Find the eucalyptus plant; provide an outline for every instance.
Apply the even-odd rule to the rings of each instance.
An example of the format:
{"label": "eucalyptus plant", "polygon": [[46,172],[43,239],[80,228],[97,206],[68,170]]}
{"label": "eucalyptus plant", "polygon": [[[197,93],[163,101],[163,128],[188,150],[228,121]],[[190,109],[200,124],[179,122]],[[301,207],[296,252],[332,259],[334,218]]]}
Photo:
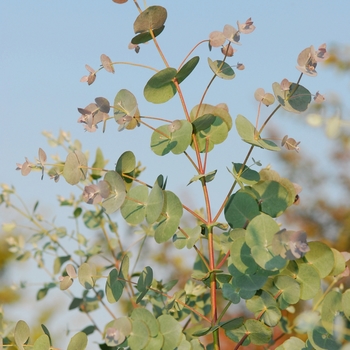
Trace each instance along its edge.
{"label": "eucalyptus plant", "polygon": [[[307,110],[311,102],[320,103],[325,99],[319,92],[313,94],[300,83],[304,75],[315,77],[317,64],[328,57],[326,44],[305,48],[296,59],[300,77],[295,81],[273,82],[271,93],[258,88],[255,93],[258,113],[255,122],[238,113],[233,120],[227,104],[210,105],[206,94],[216,79],[234,80],[236,74],[244,74],[244,65],[228,63],[244,35],[252,33],[255,27],[251,18],[235,27],[227,23],[221,31],[213,31],[208,38],[195,45],[176,69],[170,66],[157,40],[164,31],[168,12],[161,6],[150,6],[143,9],[133,0],[139,13],[133,25],[135,34],[128,48],[138,53],[144,43],[152,41],[164,64],[161,68],[143,67],[154,71],[144,87],[144,98],[151,104],[162,104],[177,96],[179,100],[179,112],[183,119],[170,120],[139,110],[138,99],[142,99],[126,89],[118,90],[113,101],[101,96],[79,109],[79,121],[87,132],[105,131],[107,124],[116,123],[119,131],[130,133],[139,126],[148,130],[150,150],[160,157],[159,168],[160,174],[150,185],[142,180],[144,168],[131,150],[120,154],[115,166],[108,168],[101,148],[97,149],[95,159],[91,162],[79,142],[70,140],[69,133],[61,132],[57,138],[46,132],[49,144],[66,148],[67,157],[48,165],[45,151],[40,148],[37,161],[18,164],[17,169],[25,176],[35,169],[57,181],[62,178],[69,184],[81,188],[81,197],[59,198],[61,205],[70,206],[74,218],[83,222],[88,229],[101,229],[105,239],[104,245],[90,245],[91,240],[78,232],[69,235],[63,226],[46,227],[41,216],[36,213],[37,205],[30,211],[22,211],[34,226],[35,232],[29,241],[31,248],[17,237],[10,237],[7,241],[20,260],[34,258],[43,267],[45,254],[55,254],[51,281],[38,290],[37,299],[49,298],[48,291],[57,287],[73,296],[69,310],[77,309],[88,316],[93,324],[71,337],[68,349],[85,349],[88,345],[88,335],[98,331],[101,335],[100,349],[160,350],[183,349],[223,349],[223,337],[232,341],[231,350],[255,345],[282,350],[321,349],[340,349],[350,338],[350,290],[344,287],[349,280],[349,270],[346,264],[350,257],[350,253],[337,251],[321,241],[308,242],[306,232],[284,228],[279,218],[289,207],[298,204],[301,187],[268,167],[259,170],[262,164],[251,157],[255,148],[276,152],[299,152],[299,141],[287,136],[281,137],[279,143],[264,137],[266,125],[279,110],[299,114]],[[171,242],[173,248],[185,252],[192,249],[196,254],[191,277],[186,281],[155,279],[157,267],[145,266],[137,272],[132,266],[138,259],[146,240],[153,240],[161,247]],[[208,159],[215,156],[215,150],[222,147],[232,129],[250,148],[245,158],[224,166],[232,176],[232,181],[220,185],[227,188],[226,195],[218,208],[213,207],[207,184],[216,180],[216,170],[207,169]],[[179,195],[167,189],[167,178],[161,174],[162,168],[161,158],[171,153],[178,156],[178,162],[190,162],[196,175],[188,180],[188,186],[199,186],[203,194],[203,209],[193,208],[183,203]],[[181,85],[197,67],[201,57],[194,54],[199,45],[207,45],[210,55],[219,59],[206,59],[212,76],[196,106],[188,106]],[[15,344],[17,348],[54,349],[49,329],[42,324],[43,335],[32,341],[29,326],[20,319],[12,330],[2,319],[1,333],[4,348]],[[110,214],[120,211],[120,219],[143,236],[138,255],[131,254]],[[97,70],[86,65],[88,74],[80,80],[91,85],[104,70],[112,74],[122,64],[137,64],[113,61],[103,53]],[[19,211],[11,199],[15,194],[15,188],[3,185],[1,202]],[[109,316],[102,325],[94,321],[93,310],[105,307]],[[124,301],[128,301],[128,310],[121,316],[111,309],[111,305]],[[79,248],[72,251],[63,243],[67,236],[76,241]],[[270,105],[271,113],[262,123],[259,119],[261,109]],[[238,316],[230,311],[231,304],[240,304],[244,310]],[[71,291],[72,283],[81,284],[79,297]],[[104,265],[94,263],[95,256],[106,256]],[[185,211],[192,220],[183,220]],[[120,5],[128,0],[113,0]],[[180,168],[175,176],[182,177]]]}

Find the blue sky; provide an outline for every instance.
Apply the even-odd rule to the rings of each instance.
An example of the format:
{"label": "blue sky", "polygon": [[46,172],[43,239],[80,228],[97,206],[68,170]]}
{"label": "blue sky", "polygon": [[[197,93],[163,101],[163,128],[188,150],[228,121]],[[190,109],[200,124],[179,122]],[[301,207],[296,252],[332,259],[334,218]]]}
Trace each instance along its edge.
{"label": "blue sky", "polygon": [[[22,163],[25,156],[34,161],[40,146],[49,155],[58,151],[49,147],[40,132],[47,130],[56,135],[60,129],[71,131],[72,138],[81,140],[84,150],[90,150],[92,164],[96,147],[102,147],[111,169],[121,153],[130,149],[147,169],[143,179],[152,184],[159,173],[169,176],[168,188],[178,192],[189,204],[196,203],[196,184],[186,185],[195,172],[181,156],[169,155],[160,159],[149,150],[150,131],[142,127],[132,132],[118,132],[116,123],[111,120],[104,135],[101,128],[95,133],[85,133],[77,121],[79,114],[76,107],[84,107],[101,95],[112,101],[121,88],[129,89],[137,98],[141,114],[179,120],[184,117],[177,96],[167,104],[155,105],[146,102],[143,96],[143,87],[153,72],[136,67],[116,66],[114,75],[103,71],[98,74],[95,84],[88,86],[78,80],[86,74],[85,63],[97,69],[100,63],[99,58],[103,52],[114,61],[127,61],[151,65],[160,70],[164,67],[152,43],[142,46],[138,56],[126,47],[134,34],[132,24],[138,13],[132,1],[120,6],[110,1],[34,1],[14,0],[0,2],[0,65],[2,69],[0,81],[0,102],[3,122],[0,129],[1,165],[0,183],[13,184],[28,204],[39,198],[47,215],[61,217],[54,207],[57,193],[66,196],[72,191],[80,193],[62,179],[56,184],[47,177],[41,182],[39,172],[24,178],[15,170],[16,162]],[[241,45],[230,63],[244,62],[246,70],[237,72],[233,81],[216,80],[206,99],[209,104],[227,103],[233,120],[239,113],[254,121],[257,109],[254,92],[259,86],[270,92],[272,83],[286,78],[293,82],[299,78],[299,72],[295,69],[297,57],[301,50],[311,45],[349,45],[350,24],[348,20],[350,2],[317,0],[301,1],[241,1],[225,0],[213,1],[185,0],[148,2],[163,6],[169,11],[165,31],[157,38],[171,66],[177,67],[185,56],[197,42],[207,38],[212,30],[222,30],[225,24],[236,26],[236,20],[243,22],[251,16],[257,29],[251,35],[242,35]],[[217,206],[227,190],[221,183],[231,178],[225,167],[243,160],[249,146],[239,141],[236,131],[232,129],[226,144],[217,147],[209,158],[208,171],[218,169],[217,182],[209,188],[219,194],[212,199]],[[201,57],[199,65],[182,86],[189,109],[196,105],[212,75],[207,64],[207,56],[214,60],[222,57],[218,49],[209,52],[206,45],[201,45],[194,54]],[[299,116],[283,113],[276,116],[274,123],[281,131],[281,138],[287,133],[301,141],[302,150],[321,158],[320,147],[309,149],[312,138],[321,134],[301,122]],[[349,96],[349,79],[319,66],[317,78],[304,77],[301,83],[313,93],[317,91],[325,95],[335,91],[343,97]],[[252,156],[266,165],[271,163],[277,168],[272,153],[258,150]],[[5,221],[12,217],[1,208],[0,220]],[[261,117],[267,116],[270,110],[264,108]],[[175,172],[180,171],[181,179]]]}
{"label": "blue sky", "polygon": [[[71,131],[72,137],[82,140],[84,150],[89,149],[93,157],[96,148],[101,146],[112,165],[123,151],[131,149],[144,164],[160,161],[160,165],[166,164],[171,175],[181,161],[172,155],[161,159],[148,151],[150,131],[140,127],[136,132],[116,132],[117,125],[111,120],[104,135],[100,129],[94,134],[86,133],[76,121],[79,116],[76,107],[84,107],[100,95],[112,101],[119,90],[125,88],[133,92],[137,99],[142,114],[170,118],[183,118],[177,96],[169,104],[155,105],[145,102],[142,92],[144,85],[152,75],[151,71],[128,66],[117,66],[115,75],[101,72],[92,86],[78,82],[85,72],[84,64],[98,68],[100,54],[105,53],[115,61],[128,61],[148,64],[160,69],[164,67],[152,43],[143,46],[138,55],[126,48],[133,35],[132,23],[138,14],[132,1],[120,6],[111,1],[97,2],[76,1],[68,3],[53,1],[13,1],[0,3],[0,37],[2,45],[0,62],[3,69],[0,84],[0,99],[4,123],[0,131],[2,173],[0,182],[14,184],[26,199],[34,201],[35,196],[43,196],[47,202],[56,193],[67,194],[73,189],[62,180],[56,185],[47,178],[42,182],[36,173],[24,178],[14,170],[16,162],[23,162],[25,156],[34,161],[40,146],[50,154],[57,152],[49,148],[41,132],[46,129],[56,135],[60,129]],[[168,9],[168,17],[165,30],[159,38],[159,42],[170,64],[177,67],[189,50],[199,41],[207,38],[212,30],[221,30],[225,24],[236,25],[237,20],[244,21],[251,16],[257,28],[251,35],[242,35],[242,45],[229,63],[244,62],[246,70],[237,72],[236,78],[232,81],[216,80],[207,97],[206,103],[227,102],[233,120],[239,113],[254,121],[257,105],[253,97],[256,88],[261,87],[271,92],[271,84],[284,78],[294,81],[300,76],[295,68],[297,56],[302,49],[311,45],[330,44],[347,44],[350,26],[345,16],[350,7],[347,2],[311,1],[304,2],[292,1],[285,2],[273,1],[263,4],[256,1],[163,1],[159,3]],[[207,66],[207,57],[214,59],[222,57],[218,49],[209,52],[206,45],[202,45],[195,53],[202,58],[192,76],[182,85],[189,108],[197,104],[205,86],[211,77],[211,72]],[[318,78],[303,77],[302,83],[312,92],[319,91],[326,95],[332,91],[348,94],[348,81],[342,77],[320,67]],[[218,174],[226,172],[225,167],[233,161],[240,162],[248,146],[238,143],[236,132],[232,130],[226,147],[219,147],[215,157],[211,157],[210,167],[214,170],[218,165],[223,168]],[[284,114],[275,117],[275,125],[291,128],[297,125],[298,134],[288,133],[306,144],[297,116]],[[146,175],[151,184],[161,169],[149,166]],[[255,156],[266,164],[271,162],[271,153],[258,151]],[[187,177],[182,185],[195,174],[189,166]],[[269,112],[266,108],[261,115],[266,116]],[[215,162],[224,160],[224,167]],[[232,146],[232,155],[226,155]]]}

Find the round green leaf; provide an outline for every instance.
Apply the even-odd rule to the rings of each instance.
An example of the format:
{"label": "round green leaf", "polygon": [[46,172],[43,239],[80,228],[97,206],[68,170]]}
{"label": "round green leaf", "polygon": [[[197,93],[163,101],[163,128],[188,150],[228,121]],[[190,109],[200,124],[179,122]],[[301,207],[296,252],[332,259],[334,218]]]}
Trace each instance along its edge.
{"label": "round green leaf", "polygon": [[88,264],[89,263],[84,263],[79,267],[78,272],[78,278],[80,283],[84,288],[89,289],[93,288],[94,284],[94,280],[93,276],[97,274],[96,273],[94,270],[95,270],[93,266]]}
{"label": "round green leaf", "polygon": [[332,271],[328,274],[332,276],[337,276],[342,273],[343,273],[346,267],[346,264],[344,256],[337,250],[333,248],[331,248],[333,253],[335,262]]}
{"label": "round green leaf", "polygon": [[153,187],[152,188],[146,204],[146,219],[149,224],[152,224],[157,221],[157,220],[160,216],[163,208],[164,202],[164,196],[163,191],[159,184],[159,177],[155,182]]}
{"label": "round green leaf", "polygon": [[192,124],[185,120],[179,120],[181,126],[176,130],[172,132],[169,127],[169,125],[164,125],[156,129],[153,133],[151,139],[151,148],[154,153],[161,156],[168,154],[170,151],[175,154],[180,154],[184,152],[190,144],[192,139]]}
{"label": "round green leaf", "polygon": [[69,184],[73,185],[78,184],[80,180],[84,180],[86,178],[87,168],[87,160],[84,154],[81,151],[77,150],[68,154],[64,166],[62,175]]}
{"label": "round green leaf", "polygon": [[[145,43],[153,39],[152,35],[151,35],[150,31],[148,31],[139,34],[132,38],[131,43],[135,45]],[[153,30],[153,34],[155,38],[156,37],[160,34],[161,34],[165,27],[164,24],[163,26],[157,29]]]}
{"label": "round green leaf", "polygon": [[348,319],[350,322],[350,289],[348,289],[343,293],[342,298],[342,306],[344,314]]}
{"label": "round green leaf", "polygon": [[249,246],[245,243],[245,237],[239,237],[233,241],[231,246],[230,253],[230,260],[239,271],[244,274],[251,274],[255,273],[257,269],[257,265],[254,259],[251,255],[251,250]]}
{"label": "round green leaf", "polygon": [[199,61],[199,57],[197,56],[196,56],[192,58],[187,62],[181,68],[176,75],[176,78],[179,84],[187,78],[195,68],[197,65]]}
{"label": "round green leaf", "polygon": [[167,18],[167,12],[165,8],[161,6],[150,6],[143,11],[136,19],[134,23],[134,30],[135,34],[147,31],[151,29],[157,29],[163,26]]}
{"label": "round green leaf", "polygon": [[[212,150],[216,144],[220,144],[227,138],[231,123],[232,123],[231,118],[227,111],[225,109],[208,105],[204,105],[198,112],[198,105],[191,110],[190,116],[193,126],[193,130],[195,134],[200,152],[208,152]],[[193,142],[190,146],[194,147]]]}
{"label": "round green leaf", "polygon": [[119,173],[121,175],[124,173],[129,173],[133,172],[136,166],[136,158],[132,151],[125,151],[119,158],[116,164],[115,171]]}
{"label": "round green leaf", "polygon": [[338,343],[337,343],[333,336],[328,333],[325,328],[324,328],[320,326],[316,326],[314,329],[308,332],[308,339],[314,348],[316,350],[339,350],[342,346]]}
{"label": "round green leaf", "polygon": [[341,318],[340,314],[343,310],[342,303],[342,293],[337,291],[333,290],[326,295],[322,304],[321,316],[321,320],[322,326],[326,329],[329,334],[338,334],[343,332],[339,329],[336,329],[335,319],[337,316]]}
{"label": "round green leaf", "polygon": [[235,122],[236,128],[238,133],[242,139],[244,141],[252,145],[269,150],[274,151],[279,151],[280,149],[275,143],[269,140],[265,140],[260,137],[260,135],[258,136],[258,132],[252,123],[242,115],[238,115]]}
{"label": "round green leaf", "polygon": [[152,313],[146,309],[142,308],[135,308],[131,314],[130,318],[133,320],[140,320],[144,321],[147,325],[149,329],[151,337],[155,337],[158,333],[159,331],[159,327],[158,323],[156,319]]}
{"label": "round green leaf", "polygon": [[280,310],[277,305],[276,301],[271,294],[265,291],[261,291],[259,294],[254,296],[250,299],[246,301],[246,305],[248,309],[256,315],[254,316],[262,315],[261,319],[262,319],[267,326],[273,327],[277,325],[282,315]]}
{"label": "round green leaf", "polygon": [[275,277],[273,282],[277,289],[282,292],[279,297],[278,300],[281,305],[281,299],[288,305],[295,304],[299,301],[300,297],[300,286],[298,282],[296,280],[289,276],[280,275]]}
{"label": "round green leaf", "polygon": [[316,269],[318,271],[321,278],[324,278],[330,274],[333,269],[335,261],[334,260],[334,255],[330,247],[324,243],[316,241],[307,243],[310,247],[310,251],[306,253],[305,257],[309,264],[312,264]]}
{"label": "round green leaf", "polygon": [[239,191],[231,196],[230,197],[226,204],[224,212],[225,218],[228,224],[233,228],[240,228],[244,227],[255,217],[260,214],[258,203],[256,201],[252,196],[247,193],[243,191]]}
{"label": "round green leaf", "polygon": [[87,228],[92,229],[99,228],[103,219],[103,218],[101,215],[94,211],[86,211],[83,215],[83,221]]}
{"label": "round green leaf", "polygon": [[182,229],[187,235],[186,237],[180,230],[176,232],[176,233],[173,237],[174,246],[178,249],[182,249],[186,246],[190,250],[199,239],[201,234],[202,227],[198,225],[193,228],[182,228]]}
{"label": "round green leaf", "polygon": [[86,348],[88,341],[87,335],[83,332],[79,332],[72,337],[68,345],[67,350],[82,350],[86,349]]}
{"label": "round green leaf", "polygon": [[261,181],[251,187],[251,188],[259,194],[257,198],[259,203],[261,207],[261,211],[267,214],[272,217],[276,217],[282,214],[288,207],[289,193],[284,186],[279,183],[275,181]]}
{"label": "round green leaf", "polygon": [[292,96],[291,93],[295,90],[296,84],[292,83],[288,91],[282,90],[282,89],[279,83],[275,82],[272,86],[276,98],[283,108],[288,111],[295,113],[300,113],[306,111],[311,101],[311,94],[309,90],[300,85],[296,89]]}
{"label": "round green leaf", "polygon": [[220,60],[212,61],[209,57],[208,60],[209,66],[214,73],[214,74],[223,79],[227,80],[231,80],[235,77],[235,73],[233,69],[225,62]]}
{"label": "round green leaf", "polygon": [[273,249],[269,248],[262,246],[261,246],[256,245],[251,248],[251,252],[254,259],[259,266],[266,270],[273,271],[275,271],[283,269],[286,265],[287,264],[287,260],[283,259],[280,255],[275,255],[272,250]]}
{"label": "round green leaf", "polygon": [[320,288],[321,284],[321,279],[319,274],[317,270],[312,265],[304,263],[298,264],[298,270],[296,280],[300,283],[301,287],[300,294],[300,299],[304,300],[308,300],[313,298],[318,292]]}
{"label": "round green leaf", "polygon": [[147,293],[152,283],[153,279],[153,271],[151,267],[147,266],[146,266],[141,273],[137,283],[137,289],[141,292],[138,296],[136,302],[138,304]]}
{"label": "round green leaf", "polygon": [[96,149],[95,161],[92,166],[92,168],[91,175],[93,179],[97,179],[101,178],[101,170],[98,169],[103,169],[106,164],[102,151],[99,147]]}
{"label": "round green leaf", "polygon": [[215,106],[208,104],[204,104],[200,105],[196,105],[191,111],[190,114],[190,118],[193,123],[195,126],[195,132],[196,132],[209,128],[212,123],[213,123],[214,119],[210,120],[207,122],[208,124],[201,127],[197,124],[199,117],[211,115],[212,116],[218,117],[223,120],[226,124],[228,128],[228,130],[231,130],[232,126],[232,119],[228,111],[225,109],[219,106]]}
{"label": "round green leaf", "polygon": [[182,216],[183,210],[182,205],[179,199],[173,192],[169,191],[164,191],[164,205],[159,223],[158,224],[155,229],[155,239],[157,243],[162,243],[168,240],[176,231],[180,222]]}
{"label": "round green leaf", "polygon": [[134,225],[140,224],[145,218],[146,212],[146,204],[148,197],[148,187],[141,185],[131,188],[127,194],[126,198],[124,202],[121,207],[121,213],[123,217],[129,224]]}
{"label": "round green leaf", "polygon": [[116,269],[112,269],[109,274],[106,282],[105,289],[106,296],[109,303],[114,303],[118,301],[122,295],[125,284],[125,282],[121,280],[118,280],[119,275],[117,270]]}
{"label": "round green leaf", "polygon": [[164,340],[163,349],[174,349],[180,344],[182,337],[182,327],[180,323],[175,320],[172,316],[168,315],[162,315],[158,318],[159,328],[161,333],[164,337]]}
{"label": "round green leaf", "polygon": [[121,117],[125,116],[126,115],[132,116],[136,114],[137,106],[137,101],[135,97],[129,90],[125,89],[121,89],[117,94],[115,97],[114,102],[114,116],[116,121]]}
{"label": "round green leaf", "polygon": [[236,180],[242,182],[243,184],[250,185],[256,184],[260,179],[260,177],[259,173],[251,169],[245,165],[243,168],[243,170],[239,176],[238,175],[241,169],[243,164],[239,163],[233,163],[233,173]]}
{"label": "round green leaf", "polygon": [[162,334],[160,333],[159,333],[154,337],[150,338],[148,344],[142,349],[145,350],[159,350],[163,349],[164,338]]}
{"label": "round green leaf", "polygon": [[49,350],[50,348],[50,342],[49,338],[46,334],[42,334],[39,338],[37,338],[34,344],[33,349],[34,350]]}
{"label": "round green leaf", "polygon": [[147,101],[157,104],[164,103],[171,99],[175,95],[177,91],[175,86],[172,80],[176,77],[177,71],[175,68],[165,68],[154,75],[150,78],[146,85],[144,89],[144,95]]}
{"label": "round green leaf", "polygon": [[223,297],[227,300],[231,301],[233,304],[237,304],[239,303],[241,299],[237,290],[232,284],[228,283],[224,283],[222,289]]}
{"label": "round green leaf", "polygon": [[263,345],[268,343],[271,340],[272,336],[272,328],[268,327],[261,322],[253,319],[248,319],[244,324],[246,328],[247,332],[249,332],[249,338],[253,344],[259,345]]}
{"label": "round green leaf", "polygon": [[124,201],[126,196],[125,185],[123,180],[121,176],[115,171],[108,171],[105,175],[104,180],[109,183],[111,189],[110,196],[103,201],[102,205],[108,215],[116,211],[120,208]]}
{"label": "round green leaf", "polygon": [[292,337],[287,340],[281,345],[276,348],[276,350],[307,350],[305,346],[305,344],[301,339],[294,337]]}
{"label": "round green leaf", "polygon": [[265,284],[268,278],[267,276],[256,274],[251,275],[243,274],[238,276],[237,276],[234,281],[234,285],[240,288],[245,291],[254,292],[247,298],[245,298],[241,292],[240,293],[241,298],[250,299],[255,293],[258,290]]}
{"label": "round green leaf", "polygon": [[69,276],[64,276],[60,281],[60,290],[67,290],[73,283],[73,279]]}
{"label": "round green leaf", "polygon": [[[220,117],[216,117],[214,122],[212,123],[210,127],[206,129],[195,134],[197,141],[198,146],[201,153],[209,152],[213,149],[216,144],[220,144],[226,139],[228,135],[228,130],[227,125]],[[195,145],[192,143],[192,148]]]}
{"label": "round green leaf", "polygon": [[23,350],[23,345],[28,339],[30,335],[30,331],[29,327],[25,321],[21,320],[19,321],[18,321],[15,327],[14,333],[14,337],[16,345],[17,345],[18,349]]}
{"label": "round green leaf", "polygon": [[217,170],[215,170],[208,173],[194,176],[190,181],[188,184],[189,185],[193,182],[197,181],[201,179],[202,179],[207,183],[213,181],[217,172]]}
{"label": "round green leaf", "polygon": [[265,214],[261,213],[260,215],[253,218],[248,225],[246,233],[246,242],[249,247],[260,246],[267,248],[269,248],[275,233],[279,231],[279,227],[275,220],[269,216]]}
{"label": "round green leaf", "polygon": [[[245,325],[243,325],[239,327],[238,328],[226,330],[226,336],[235,342],[238,343],[245,335],[247,331]],[[249,337],[247,337],[244,341],[242,345],[244,346],[248,346],[250,343],[251,342]]]}
{"label": "round green leaf", "polygon": [[274,255],[271,244],[275,233],[279,231],[279,227],[277,223],[269,216],[265,214],[261,213],[261,214],[252,219],[248,225],[246,233],[246,241],[247,245],[251,248],[251,252],[254,259],[258,265],[267,270],[274,271],[278,270],[284,267],[287,263],[287,261],[278,255]]}

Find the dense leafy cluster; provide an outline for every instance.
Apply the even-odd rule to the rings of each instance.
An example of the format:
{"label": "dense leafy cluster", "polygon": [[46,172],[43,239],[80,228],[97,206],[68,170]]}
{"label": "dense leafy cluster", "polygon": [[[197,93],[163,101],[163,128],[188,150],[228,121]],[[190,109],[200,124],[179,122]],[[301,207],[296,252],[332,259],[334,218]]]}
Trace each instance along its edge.
{"label": "dense leafy cluster", "polygon": [[[98,148],[93,164],[89,165],[89,159],[78,142],[72,143],[67,134],[61,133],[57,139],[47,133],[48,142],[57,145],[69,144],[67,158],[49,165],[44,151],[40,147],[38,160],[35,164],[27,160],[16,167],[26,176],[33,169],[39,169],[57,182],[61,176],[71,185],[84,185],[81,198],[60,199],[62,205],[71,206],[75,220],[82,220],[88,228],[103,230],[107,247],[101,245],[89,247],[89,240],[80,234],[75,236],[80,248],[71,253],[63,248],[63,241],[68,235],[63,227],[43,228],[34,208],[32,222],[37,223],[38,231],[31,239],[36,260],[43,261],[43,255],[49,251],[55,253],[54,274],[56,279],[39,290],[37,298],[42,299],[55,287],[68,292],[76,279],[83,288],[82,297],[74,296],[69,307],[90,315],[96,308],[123,301],[126,295],[130,304],[128,314],[120,317],[110,312],[111,319],[101,326],[93,325],[72,336],[68,349],[86,349],[87,335],[99,331],[103,340],[100,349],[164,350],[177,349],[219,349],[223,331],[235,349],[253,344],[278,346],[278,350],[317,349],[339,349],[349,340],[350,306],[350,291],[343,288],[340,282],[348,279],[349,271],[346,263],[350,258],[350,254],[338,251],[321,242],[308,242],[305,232],[282,228],[277,218],[299,201],[300,187],[270,168],[252,169],[262,165],[253,159],[253,166],[246,165],[255,146],[270,151],[280,151],[279,145],[261,135],[271,118],[281,107],[288,112],[299,113],[306,111],[313,98],[317,104],[324,99],[318,92],[314,95],[299,83],[303,74],[316,77],[317,63],[327,58],[326,44],[321,45],[318,50],[311,46],[302,51],[297,60],[300,77],[295,83],[286,80],[272,83],[272,95],[259,88],[254,95],[260,106],[275,106],[269,117],[259,127],[259,119],[254,124],[240,113],[233,121],[226,103],[215,105],[203,102],[214,78],[233,79],[236,73],[226,60],[236,52],[232,45],[240,44],[241,34],[251,34],[255,28],[250,17],[245,23],[237,22],[237,28],[225,24],[223,31],[214,31],[200,44],[207,43],[210,50],[221,47],[222,59],[207,59],[213,76],[198,104],[187,110],[180,85],[196,68],[200,60],[198,56],[187,56],[178,69],[169,66],[155,38],[164,31],[167,12],[162,6],[151,6],[142,11],[135,1],[140,13],[134,23],[134,36],[129,47],[139,53],[141,44],[153,40],[166,66],[150,77],[144,88],[144,98],[153,104],[165,103],[178,94],[185,117],[177,120],[150,117],[140,113],[136,96],[124,88],[117,93],[112,105],[106,97],[98,97],[84,108],[78,108],[80,115],[78,120],[88,132],[95,132],[102,122],[104,131],[108,122],[114,119],[120,131],[130,132],[137,127],[150,128],[150,148],[157,156],[165,156],[171,152],[190,162],[197,173],[188,184],[201,186],[204,196],[203,211],[187,207],[175,193],[167,189],[167,180],[160,174],[151,185],[141,181],[143,168],[131,151],[121,153],[113,169],[107,169],[102,150]],[[150,265],[135,273],[130,265],[132,255],[122,244],[117,227],[109,216],[118,210],[126,223],[142,232],[144,239],[152,237],[157,244],[164,244],[170,240],[176,249],[194,250],[196,255],[191,278],[184,282],[156,280]],[[214,216],[207,188],[208,183],[215,180],[216,170],[206,170],[207,159],[215,148],[223,143],[234,127],[243,142],[251,145],[244,162],[234,162],[229,170],[233,181],[227,185],[227,195]],[[4,344],[15,344],[22,350],[30,335],[29,326],[20,320],[13,330],[3,335]],[[96,70],[86,65],[89,74],[80,80],[92,85],[101,69],[114,74],[116,63],[103,53],[100,68]],[[23,261],[32,255],[18,239],[12,238],[8,243]],[[49,349],[52,344],[50,333],[44,325],[43,334],[33,344],[35,349]],[[233,315],[229,310],[230,305],[243,302],[252,315],[247,317]],[[281,139],[281,146],[290,151],[299,151],[299,142],[287,135]],[[9,205],[15,189],[4,186],[0,201]],[[109,254],[107,264],[100,266],[92,260],[98,255],[105,255]],[[192,216],[191,224],[186,228],[182,221],[185,210]],[[236,69],[241,71],[245,66],[238,62]],[[94,209],[85,209],[84,203],[92,205]],[[160,122],[161,126],[153,126],[148,122]],[[211,339],[206,347],[203,339]],[[325,291],[322,282],[328,286]]]}

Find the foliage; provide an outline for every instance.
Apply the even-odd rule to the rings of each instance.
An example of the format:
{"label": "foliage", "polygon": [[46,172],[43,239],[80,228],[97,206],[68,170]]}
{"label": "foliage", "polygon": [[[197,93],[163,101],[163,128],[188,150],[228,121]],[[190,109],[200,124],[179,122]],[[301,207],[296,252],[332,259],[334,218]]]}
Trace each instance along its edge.
{"label": "foliage", "polygon": [[[96,132],[100,123],[106,129],[108,123],[116,121],[119,131],[130,132],[140,126],[150,129],[150,149],[160,157],[172,153],[192,165],[197,174],[187,181],[190,186],[200,186],[204,198],[203,209],[197,210],[185,204],[177,194],[167,189],[167,179],[161,174],[150,185],[141,180],[144,169],[131,150],[121,154],[113,168],[106,169],[107,163],[99,147],[92,163],[78,141],[72,142],[67,133],[61,132],[58,137],[45,134],[50,144],[67,148],[66,159],[55,159],[55,164],[48,164],[46,153],[39,147],[38,161],[17,164],[17,168],[25,177],[33,170],[40,170],[42,178],[46,172],[56,183],[62,176],[67,183],[82,188],[82,197],[60,198],[60,204],[71,208],[73,218],[92,230],[99,229],[105,237],[101,245],[77,231],[70,235],[64,226],[49,225],[37,212],[38,202],[32,210],[18,208],[12,201],[16,193],[13,187],[2,185],[1,203],[18,211],[30,220],[35,230],[27,246],[20,237],[8,237],[8,244],[19,260],[36,259],[40,268],[46,267],[46,257],[54,254],[53,279],[38,291],[37,300],[48,297],[49,291],[57,287],[73,296],[68,310],[77,309],[88,316],[92,324],[78,332],[70,340],[68,349],[86,349],[89,335],[98,331],[101,335],[100,349],[221,349],[224,339],[231,341],[231,348],[238,349],[251,345],[275,346],[279,349],[339,349],[349,340],[350,302],[349,289],[344,288],[342,282],[348,281],[350,253],[339,251],[320,241],[307,242],[306,231],[283,228],[280,219],[299,199],[300,186],[268,167],[257,171],[260,162],[253,159],[253,165],[247,166],[255,147],[270,151],[282,151],[277,144],[263,136],[267,124],[279,109],[299,114],[307,110],[311,102],[320,103],[325,99],[318,92],[313,94],[299,82],[304,74],[315,78],[317,65],[328,57],[325,43],[316,50],[313,45],[303,50],[297,58],[297,69],[302,73],[296,82],[284,81],[272,84],[272,94],[258,88],[254,96],[258,103],[258,116],[254,124],[240,113],[233,122],[228,106],[224,103],[213,105],[205,101],[207,92],[216,78],[231,80],[244,68],[244,64],[230,65],[226,61],[236,53],[232,46],[240,43],[241,35],[253,33],[255,27],[250,17],[245,23],[237,22],[237,29],[227,23],[221,31],[210,32],[209,39],[199,42],[184,59],[178,68],[170,67],[156,39],[164,30],[168,12],[161,6],[150,6],[142,11],[135,0],[139,14],[134,23],[134,34],[129,47],[139,53],[141,44],[152,40],[166,68],[159,69],[143,66],[155,72],[144,86],[144,98],[152,104],[165,103],[178,95],[184,119],[169,120],[140,113],[136,97],[125,88],[117,92],[112,105],[106,97],[98,97],[84,108],[77,108],[81,115],[78,120],[87,132]],[[194,251],[196,256],[190,278],[178,281],[157,279],[156,268],[146,265],[136,272],[133,267],[140,259],[141,252],[147,254],[145,241],[153,240],[164,249],[169,249],[169,240],[176,249]],[[250,147],[245,159],[233,163],[228,170],[232,175],[232,183],[221,185],[227,187],[227,193],[215,215],[208,186],[215,178],[217,170],[207,169],[208,158],[216,154],[234,127],[244,143]],[[221,46],[222,59],[206,60],[213,75],[197,105],[188,108],[181,86],[198,66],[201,57],[192,55],[196,48],[207,43],[210,51]],[[8,326],[1,316],[1,335],[4,345],[16,345],[19,350],[32,344],[33,349],[48,349],[53,346],[49,329],[42,324],[42,334],[34,342],[30,337],[30,329],[22,319],[13,327]],[[125,245],[111,214],[118,211],[129,228],[143,236],[137,254]],[[103,69],[113,74],[119,62],[113,62],[107,55],[101,54],[101,67],[96,70],[86,65],[89,74],[80,80],[91,85]],[[299,151],[299,142],[286,135],[279,140],[287,151]],[[101,307],[107,310],[109,317],[102,326],[93,319],[93,312]],[[123,316],[118,317],[108,305],[126,302],[128,307]],[[276,106],[263,123],[259,123],[261,108],[272,105]],[[233,314],[229,307],[244,302],[247,310],[240,315]],[[72,290],[73,283],[81,285],[79,297]],[[69,239],[76,242],[76,248],[68,249]],[[185,211],[192,219],[185,220]],[[113,0],[119,4],[128,2]]]}

